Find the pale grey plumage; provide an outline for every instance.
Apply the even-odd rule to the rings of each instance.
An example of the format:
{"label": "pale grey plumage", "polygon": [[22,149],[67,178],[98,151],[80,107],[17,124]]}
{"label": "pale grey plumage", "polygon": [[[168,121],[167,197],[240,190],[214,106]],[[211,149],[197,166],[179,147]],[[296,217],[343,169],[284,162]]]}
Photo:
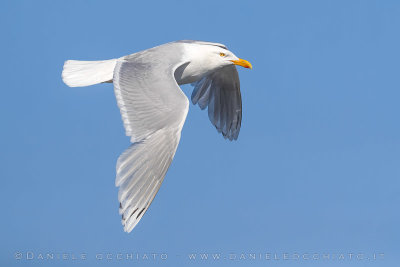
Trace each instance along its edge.
{"label": "pale grey plumage", "polygon": [[[213,54],[213,49],[222,49],[228,53],[232,53],[222,44],[187,40],[183,40],[166,44],[117,59],[96,62],[66,61],[62,76],[65,83],[72,87],[79,86],[85,86],[102,82],[113,82],[115,94],[127,135],[131,137],[132,144],[118,159],[116,169],[117,174],[115,183],[119,188],[118,198],[120,203],[120,212],[125,231],[130,232],[142,218],[158,191],[175,154],[180,138],[182,128],[187,115],[189,101],[178,85],[188,83],[193,83],[192,103],[199,105],[202,110],[208,107],[208,114],[211,122],[224,137],[230,140],[237,139],[240,130],[242,115],[242,108],[239,77],[235,66],[231,62],[227,65],[210,61],[206,61],[202,58],[203,48],[207,46]],[[238,58],[231,54],[232,59]]]}
{"label": "pale grey plumage", "polygon": [[[117,62],[114,72],[114,89],[118,104],[127,134],[133,143],[119,158],[117,164],[116,186],[119,186],[120,212],[125,231],[130,232],[143,216],[157,192],[174,156],[180,137],[182,127],[188,111],[188,99],[181,90],[174,78],[175,69],[180,65],[178,51],[166,46],[151,49],[128,56]],[[162,61],[154,60],[163,57]]]}

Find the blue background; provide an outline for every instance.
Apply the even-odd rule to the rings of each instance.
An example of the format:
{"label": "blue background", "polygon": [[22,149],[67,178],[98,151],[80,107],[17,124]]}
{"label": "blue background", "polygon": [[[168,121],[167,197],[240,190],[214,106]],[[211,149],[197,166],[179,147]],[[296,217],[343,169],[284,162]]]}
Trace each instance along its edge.
{"label": "blue background", "polygon": [[[1,212],[0,262],[2,266],[24,265],[53,266],[57,265],[218,266],[395,266],[399,264],[400,144],[399,107],[400,93],[400,34],[400,5],[397,1],[92,1],[4,1],[0,4],[1,56],[1,136],[0,140]],[[161,188],[149,210],[131,234],[123,233],[118,212],[117,189],[114,185],[116,159],[130,143],[124,131],[111,84],[105,84],[84,88],[69,88],[60,80],[63,63],[66,59],[98,60],[118,57],[178,39],[194,39],[224,43],[238,56],[252,62],[253,70],[239,69],[242,89],[243,115],[242,129],[237,142],[225,141],[208,121],[207,113],[191,105],[175,158]],[[249,260],[189,261],[187,254],[202,253],[229,253],[255,253],[317,253],[344,253],[347,260]],[[95,260],[96,253],[129,253],[168,253],[168,260]],[[74,254],[87,253],[87,260],[39,260],[37,255],[48,252]],[[348,253],[385,253],[381,260],[349,260]],[[15,260],[14,252],[23,252],[23,259]],[[26,252],[34,253],[35,260],[26,260]],[[185,93],[191,95],[191,86],[183,86]]]}

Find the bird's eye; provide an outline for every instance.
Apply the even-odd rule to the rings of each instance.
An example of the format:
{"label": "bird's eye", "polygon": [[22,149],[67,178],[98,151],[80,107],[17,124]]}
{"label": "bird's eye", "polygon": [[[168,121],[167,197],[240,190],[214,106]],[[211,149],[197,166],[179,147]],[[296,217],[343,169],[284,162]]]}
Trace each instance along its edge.
{"label": "bird's eye", "polygon": [[226,54],[221,52],[220,55],[222,57],[226,56]]}

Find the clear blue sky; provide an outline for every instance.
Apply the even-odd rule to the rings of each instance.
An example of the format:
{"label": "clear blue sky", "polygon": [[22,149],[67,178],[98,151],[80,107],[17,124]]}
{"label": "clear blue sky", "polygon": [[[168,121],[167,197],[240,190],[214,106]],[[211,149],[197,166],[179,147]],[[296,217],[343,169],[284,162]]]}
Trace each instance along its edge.
{"label": "clear blue sky", "polygon": [[[400,3],[396,1],[84,1],[3,1],[0,5],[1,53],[1,136],[0,140],[1,212],[0,265],[5,266],[71,266],[76,265],[159,266],[397,266],[400,262],[400,181],[400,75]],[[240,69],[243,104],[242,130],[237,142],[225,141],[216,131],[208,120],[207,114],[196,106],[191,106],[175,158],[163,184],[148,212],[130,235],[123,233],[118,212],[117,189],[114,185],[115,163],[120,153],[129,145],[110,84],[81,88],[68,88],[61,80],[62,63],[68,59],[97,60],[118,57],[178,39],[194,39],[224,43],[237,55],[252,62],[253,70]],[[204,253],[230,254],[273,253],[284,254],[325,253],[346,255],[346,260],[244,260],[194,261],[188,259],[188,253]],[[168,260],[95,260],[97,253],[125,254],[166,253]],[[87,254],[87,260],[39,260],[38,255],[48,253]],[[366,258],[375,253],[385,253],[382,260],[349,260],[348,253],[364,253]],[[15,260],[15,252],[23,252],[23,259]],[[26,260],[28,251],[34,254],[35,260]],[[191,86],[183,86],[185,93],[191,95]]]}

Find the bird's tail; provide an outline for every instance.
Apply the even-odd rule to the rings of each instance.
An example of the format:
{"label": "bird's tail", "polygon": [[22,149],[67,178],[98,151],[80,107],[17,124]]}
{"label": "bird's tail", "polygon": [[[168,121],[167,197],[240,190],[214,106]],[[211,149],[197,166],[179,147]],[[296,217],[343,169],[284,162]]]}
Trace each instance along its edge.
{"label": "bird's tail", "polygon": [[113,78],[113,74],[117,59],[110,59],[112,60],[96,61],[89,61],[67,60],[64,64],[62,74],[62,78],[65,84],[71,87],[80,87],[92,85],[100,83],[108,82],[112,82]]}

